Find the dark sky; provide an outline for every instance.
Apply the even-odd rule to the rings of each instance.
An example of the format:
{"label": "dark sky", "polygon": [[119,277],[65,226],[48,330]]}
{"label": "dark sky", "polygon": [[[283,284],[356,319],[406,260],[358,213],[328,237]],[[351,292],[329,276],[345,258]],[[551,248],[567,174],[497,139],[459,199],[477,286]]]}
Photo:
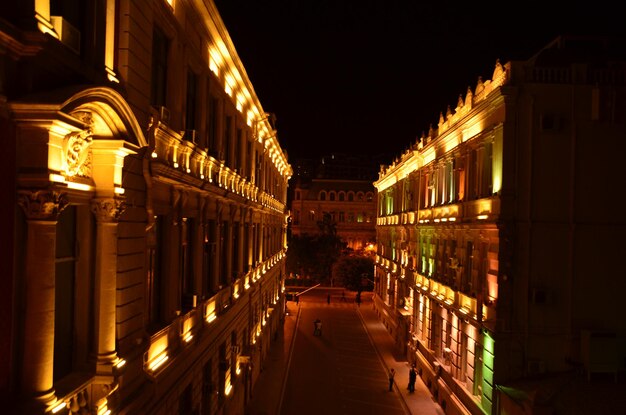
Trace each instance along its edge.
{"label": "dark sky", "polygon": [[265,111],[276,114],[278,139],[290,158],[313,157],[333,153],[400,155],[432,124],[436,126],[440,112],[445,112],[448,105],[455,107],[459,94],[465,95],[468,85],[474,90],[478,76],[490,80],[496,60],[505,61],[528,58],[559,34],[624,33],[626,14],[607,1],[569,2],[520,2],[515,5],[505,1],[498,3],[441,1],[432,3],[421,0],[352,1],[336,0],[214,0]]}

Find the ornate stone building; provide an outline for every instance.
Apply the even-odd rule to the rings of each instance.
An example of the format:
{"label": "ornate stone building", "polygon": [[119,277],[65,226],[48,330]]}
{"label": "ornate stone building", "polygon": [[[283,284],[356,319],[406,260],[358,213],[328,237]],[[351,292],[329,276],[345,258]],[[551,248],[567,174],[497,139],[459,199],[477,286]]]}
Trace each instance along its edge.
{"label": "ornate stone building", "polygon": [[324,215],[328,215],[329,218],[336,227],[337,234],[346,245],[346,247],[356,251],[363,251],[370,243],[374,243],[376,238],[375,223],[376,210],[375,191],[371,181],[342,179],[313,179],[309,180],[298,180],[293,185],[294,196],[291,202],[291,235],[316,234],[321,232],[318,222],[324,221]]}
{"label": "ornate stone building", "polygon": [[[548,374],[586,372],[588,376],[605,371],[615,374],[626,368],[626,324],[617,307],[626,288],[626,278],[618,260],[626,250],[626,220],[614,209],[623,176],[619,169],[626,146],[626,64],[623,40],[563,36],[554,40],[529,60],[496,64],[491,80],[482,80],[459,99],[455,107],[440,115],[438,125],[393,163],[382,168],[375,184],[378,191],[375,307],[400,349],[417,365],[420,376],[447,413],[533,414],[532,406],[554,406],[557,398],[539,384],[523,386],[525,380],[541,378]],[[511,388],[522,389],[511,399]]]}
{"label": "ornate stone building", "polygon": [[101,0],[39,1],[4,3],[0,8],[0,142],[2,146],[0,238],[0,397],[4,413],[111,414],[242,414],[284,315],[283,283],[287,217],[286,198],[291,169],[270,118],[265,113],[212,0]]}

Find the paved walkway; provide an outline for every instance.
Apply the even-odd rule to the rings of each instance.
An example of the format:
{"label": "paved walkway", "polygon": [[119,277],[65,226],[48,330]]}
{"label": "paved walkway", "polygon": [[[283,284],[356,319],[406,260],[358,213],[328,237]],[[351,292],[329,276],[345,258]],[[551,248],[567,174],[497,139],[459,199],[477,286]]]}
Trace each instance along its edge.
{"label": "paved walkway", "polygon": [[[405,356],[399,356],[395,350],[393,339],[377,316],[372,303],[370,293],[364,293],[363,302],[358,309],[361,320],[386,369],[393,367],[396,371],[396,391],[402,397],[408,414],[417,415],[443,415],[444,411],[432,398],[429,391],[418,376],[414,394],[407,391],[409,366]],[[285,318],[285,323],[283,329],[269,351],[263,366],[263,370],[256,384],[246,415],[280,415],[280,405],[293,337],[295,331],[298,315],[298,305],[292,301],[288,301],[287,306],[288,314]]]}
{"label": "paved walkway", "polygon": [[430,415],[432,414],[441,415],[445,413],[438,403],[434,401],[428,389],[418,376],[415,385],[415,392],[411,393],[408,390],[408,381],[410,366],[405,356],[399,354],[396,350],[394,344],[394,340],[378,317],[374,309],[370,293],[364,295],[364,301],[358,310],[364,324],[370,337],[387,369],[394,368],[396,372],[395,379],[396,380],[395,387],[401,395],[406,407],[410,414],[417,415]]}

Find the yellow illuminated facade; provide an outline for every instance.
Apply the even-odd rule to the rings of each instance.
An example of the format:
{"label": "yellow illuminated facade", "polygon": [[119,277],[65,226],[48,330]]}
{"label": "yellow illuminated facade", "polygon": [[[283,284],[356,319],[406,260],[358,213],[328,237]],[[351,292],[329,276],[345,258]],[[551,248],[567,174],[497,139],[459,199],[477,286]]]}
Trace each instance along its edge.
{"label": "yellow illuminated facade", "polygon": [[375,225],[376,206],[375,195],[375,189],[370,181],[349,179],[312,179],[298,181],[293,184],[294,195],[291,204],[291,229],[292,235],[317,235],[320,231],[319,222],[323,221],[326,214],[334,224],[337,234],[346,245],[346,247],[355,251],[365,251],[368,245],[374,243],[376,238]]}
{"label": "yellow illuminated facade", "polygon": [[0,119],[3,153],[1,193],[5,199],[1,225],[2,269],[0,309],[4,322],[0,329],[0,389],[7,414],[104,414],[171,413],[242,414],[283,317],[285,307],[283,291],[287,217],[287,184],[293,172],[279,143],[271,117],[264,112],[213,1],[114,1],[94,2],[38,0],[0,15],[0,65]]}
{"label": "yellow illuminated facade", "polygon": [[[421,377],[435,398],[450,413],[522,414],[536,402],[528,401],[521,406],[502,390],[513,382],[584,367],[587,373],[624,370],[625,356],[626,323],[607,310],[606,303],[618,304],[626,286],[626,279],[617,277],[608,264],[626,250],[623,234],[624,220],[614,218],[610,201],[599,202],[597,184],[606,189],[619,187],[621,174],[609,173],[608,165],[621,163],[613,152],[624,150],[625,113],[610,112],[610,102],[625,102],[624,67],[581,65],[575,38],[560,37],[527,62],[496,63],[491,79],[481,80],[440,117],[438,123],[411,148],[381,170],[377,182],[377,240],[375,308],[409,361],[416,364]],[[603,352],[593,351],[603,333],[610,333],[610,346]],[[595,46],[609,57],[609,43],[600,42]],[[537,391],[542,386],[526,385],[525,392]],[[602,151],[590,143],[602,144]]]}

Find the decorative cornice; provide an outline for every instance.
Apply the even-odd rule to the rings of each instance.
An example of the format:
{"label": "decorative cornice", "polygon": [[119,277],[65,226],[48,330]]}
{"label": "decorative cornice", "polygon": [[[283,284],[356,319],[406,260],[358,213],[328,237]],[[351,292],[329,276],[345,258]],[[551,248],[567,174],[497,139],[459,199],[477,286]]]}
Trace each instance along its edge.
{"label": "decorative cornice", "polygon": [[18,203],[21,207],[29,220],[49,220],[53,221],[58,219],[58,216],[68,204],[67,194],[48,190],[20,190],[18,193]]}
{"label": "decorative cornice", "polygon": [[98,222],[117,222],[127,206],[123,200],[115,198],[97,198],[91,200],[91,212],[95,215]]}

